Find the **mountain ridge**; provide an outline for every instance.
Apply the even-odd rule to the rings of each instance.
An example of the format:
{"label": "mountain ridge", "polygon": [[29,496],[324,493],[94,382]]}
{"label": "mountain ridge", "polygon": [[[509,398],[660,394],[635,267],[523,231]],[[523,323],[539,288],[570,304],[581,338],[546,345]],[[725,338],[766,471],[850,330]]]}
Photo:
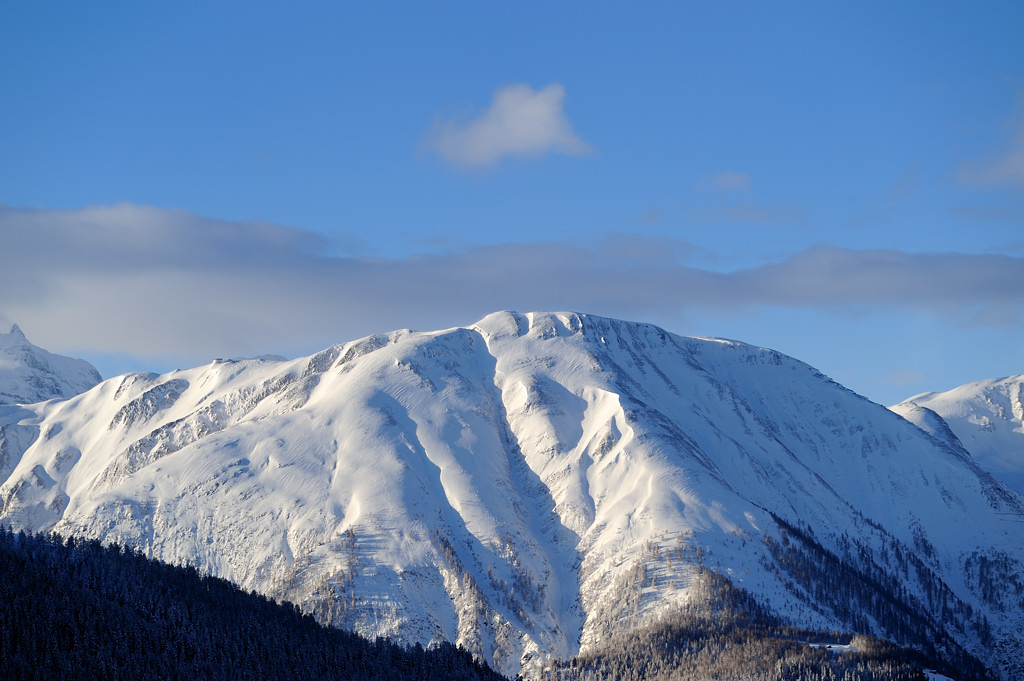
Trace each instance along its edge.
{"label": "mountain ridge", "polygon": [[29,404],[50,399],[66,399],[93,387],[103,380],[97,370],[85,360],[69,358],[49,352],[31,343],[18,325],[13,324],[8,334],[0,333],[0,405]]}
{"label": "mountain ridge", "polygon": [[[890,407],[927,431],[947,440],[951,437],[963,446],[981,466],[1019,493],[1024,495],[1024,375],[975,381],[944,392],[921,393]],[[927,410],[933,417],[915,410]]]}
{"label": "mountain ridge", "polygon": [[[326,623],[412,642],[447,640],[463,645],[505,674],[534,673],[545,660],[599,650],[603,642],[686,605],[694,576],[706,567],[727,576],[784,619],[814,628],[844,629],[850,622],[895,639],[934,637],[939,645],[971,652],[1010,678],[1024,668],[1013,640],[1024,624],[1024,585],[1014,579],[1024,565],[1024,550],[1006,518],[1024,516],[1024,501],[979,469],[969,455],[781,353],[732,341],[678,337],[656,327],[580,314],[501,312],[470,325],[432,332],[396,331],[341,344],[293,361],[223,361],[159,376],[139,373],[113,378],[65,402],[41,403],[0,428],[0,522],[119,542],[168,562],[188,564],[300,606]],[[826,565],[858,579],[859,594],[820,594],[805,574]],[[857,611],[874,598],[892,607]]]}

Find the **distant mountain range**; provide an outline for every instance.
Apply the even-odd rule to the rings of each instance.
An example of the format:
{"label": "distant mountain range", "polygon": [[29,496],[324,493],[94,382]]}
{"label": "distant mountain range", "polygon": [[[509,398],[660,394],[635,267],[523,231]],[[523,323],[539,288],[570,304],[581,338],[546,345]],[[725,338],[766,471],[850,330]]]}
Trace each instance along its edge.
{"label": "distant mountain range", "polygon": [[920,394],[892,407],[895,411],[932,434],[949,442],[959,443],[969,451],[980,466],[1024,495],[1024,374],[1011,377],[973,382],[946,392]]}
{"label": "distant mountain range", "polygon": [[223,361],[166,375],[130,374],[105,381],[76,396],[0,412],[0,522],[11,526],[123,543],[169,563],[188,564],[269,596],[292,601],[327,624],[410,642],[455,641],[506,674],[536,674],[547,659],[599,653],[609,642],[680,613],[705,596],[701,575],[713,572],[744,591],[763,609],[793,626],[874,634],[965,665],[976,659],[1006,680],[1024,678],[1024,497],[990,476],[962,446],[973,443],[920,396],[890,411],[859,396],[793,358],[733,341],[675,336],[653,326],[572,313],[499,313],[465,327],[429,332],[398,331],[338,345],[300,359]]}
{"label": "distant mountain range", "polygon": [[7,334],[0,333],[0,405],[25,404],[51,399],[66,399],[91,388],[102,380],[96,369],[86,361],[53,354],[30,343],[19,327],[15,324]]}

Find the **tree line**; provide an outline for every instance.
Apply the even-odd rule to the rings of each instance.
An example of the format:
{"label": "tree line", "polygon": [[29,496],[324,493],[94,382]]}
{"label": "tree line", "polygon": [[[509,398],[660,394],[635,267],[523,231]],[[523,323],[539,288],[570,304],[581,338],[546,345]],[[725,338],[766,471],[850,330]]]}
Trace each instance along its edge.
{"label": "tree line", "polygon": [[294,679],[500,681],[504,678],[460,648],[447,643],[425,649],[421,646],[403,647],[385,639],[368,640],[356,634],[322,626],[291,603],[278,603],[196,570],[159,563],[115,545],[105,546],[98,541],[16,533],[0,526],[0,678],[12,681],[99,679],[134,681],[142,678],[172,681],[199,679],[221,680]]}
{"label": "tree line", "polygon": [[[710,679],[741,681],[925,681],[924,669],[937,667],[965,681],[991,678],[984,672],[970,666],[965,676],[912,648],[899,646],[875,637],[802,629],[783,624],[746,592],[715,571],[705,568],[693,584],[694,593],[688,604],[663,617],[660,622],[611,638],[598,650],[563,662],[547,664],[540,678],[545,681],[703,681]],[[828,644],[853,646],[841,649]]]}

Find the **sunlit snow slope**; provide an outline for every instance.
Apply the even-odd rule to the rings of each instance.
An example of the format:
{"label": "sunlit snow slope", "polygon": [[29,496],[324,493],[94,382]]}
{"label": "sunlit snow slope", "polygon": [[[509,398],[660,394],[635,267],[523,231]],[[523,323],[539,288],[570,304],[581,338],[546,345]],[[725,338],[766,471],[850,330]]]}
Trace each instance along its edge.
{"label": "sunlit snow slope", "polygon": [[94,367],[86,361],[53,354],[30,343],[19,327],[15,324],[7,334],[0,333],[0,405],[27,404],[55,398],[67,398],[87,390],[101,381],[101,377]]}
{"label": "sunlit snow slope", "polygon": [[[940,437],[949,438],[944,427],[969,451],[980,465],[994,476],[1024,495],[1024,374],[1006,378],[978,381],[941,393],[926,393],[915,396],[891,408],[926,430]],[[938,415],[942,424],[938,424],[933,415]]]}
{"label": "sunlit snow slope", "polygon": [[[729,341],[677,337],[655,327],[583,315],[502,312],[467,327],[427,333],[404,331],[357,340],[293,361],[228,361],[160,376],[137,374],[111,379],[70,400],[34,405],[7,419],[0,443],[0,523],[124,542],[166,561],[191,564],[278,598],[287,598],[335,625],[412,641],[455,640],[505,672],[529,671],[549,656],[566,657],[672,611],[693,595],[691,580],[699,569],[718,570],[794,624],[842,629],[869,629],[900,641],[919,629],[939,647],[961,646],[1010,677],[1024,671],[1016,643],[1024,626],[1023,500],[985,474],[961,448],[931,437],[903,419],[832,382],[805,364],[768,350]],[[834,572],[846,586],[823,592],[815,570]]]}

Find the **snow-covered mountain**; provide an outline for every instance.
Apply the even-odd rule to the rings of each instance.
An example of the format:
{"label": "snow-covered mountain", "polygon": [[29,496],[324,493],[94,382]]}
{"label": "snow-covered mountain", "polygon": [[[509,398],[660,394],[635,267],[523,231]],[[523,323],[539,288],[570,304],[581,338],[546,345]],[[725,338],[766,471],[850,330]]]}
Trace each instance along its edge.
{"label": "snow-covered mountain", "polygon": [[801,626],[870,631],[951,654],[966,650],[1011,679],[1024,677],[1019,641],[1024,625],[1024,499],[987,475],[957,443],[938,439],[788,356],[731,341],[678,337],[655,327],[571,313],[499,313],[464,328],[371,336],[292,361],[225,361],[164,375],[134,374],[111,379],[67,401],[34,404],[8,417],[0,432],[0,523],[122,542],[168,562],[191,564],[278,598],[286,598],[334,625],[423,643],[444,639],[462,644],[505,673],[534,670],[543,659],[598,649],[611,636],[653,622],[701,595],[694,576],[708,568],[722,574],[786,620]]}
{"label": "snow-covered mountain", "polygon": [[93,387],[102,380],[96,369],[86,361],[53,354],[34,345],[27,339],[16,323],[7,334],[0,333],[0,405],[27,404],[57,398],[69,398]]}
{"label": "snow-covered mountain", "polygon": [[1005,378],[973,382],[946,392],[920,394],[890,408],[927,431],[948,441],[952,439],[962,444],[972,455],[981,467],[1024,495],[1024,374]]}

